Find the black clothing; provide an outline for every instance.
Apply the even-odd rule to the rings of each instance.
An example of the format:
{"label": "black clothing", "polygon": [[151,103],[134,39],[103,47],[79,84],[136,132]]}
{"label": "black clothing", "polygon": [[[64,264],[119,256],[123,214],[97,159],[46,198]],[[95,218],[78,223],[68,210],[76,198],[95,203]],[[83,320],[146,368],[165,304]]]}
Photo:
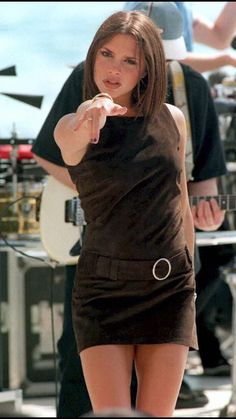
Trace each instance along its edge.
{"label": "black clothing", "polygon": [[72,296],[72,290],[74,282],[75,272],[76,265],[70,265],[66,267],[65,294],[64,301],[63,332],[58,342],[59,364],[59,370],[61,374],[60,381],[60,389],[57,416],[62,418],[69,417],[78,417],[92,410],[92,407],[87,389],[84,378],[80,357],[78,354],[73,328],[72,319],[72,306],[71,302]]}
{"label": "black clothing", "polygon": [[[81,205],[84,209],[87,228],[82,250],[78,263],[77,275],[73,295],[74,328],[77,339],[79,352],[88,347],[104,344],[123,344],[178,343],[197,349],[195,322],[195,282],[192,267],[192,262],[188,255],[182,217],[180,178],[182,168],[179,153],[179,132],[169,110],[165,104],[153,122],[146,123],[143,118],[109,117],[100,134],[99,144],[89,146],[79,165],[67,167],[80,195]],[[152,272],[157,261],[155,274]]]}
{"label": "black clothing", "polygon": [[83,64],[79,64],[72,72],[70,76],[64,84],[38,134],[35,142],[32,148],[32,152],[49,161],[60,166],[64,166],[64,162],[59,148],[55,142],[53,134],[54,129],[59,119],[67,113],[75,112],[80,103],[83,101],[82,94],[83,72]]}
{"label": "black clothing", "polygon": [[[193,70],[189,67],[182,65],[186,79],[187,95],[192,126],[194,160],[199,163],[194,173],[196,180],[202,180],[220,176],[226,172],[225,164],[222,155],[222,148],[219,135],[217,116],[207,83],[203,76]],[[85,384],[82,383],[83,374],[79,357],[77,353],[74,334],[72,329],[71,310],[65,310],[64,315],[67,320],[63,327],[63,331],[58,343],[58,349],[61,360],[60,366],[62,374],[58,413],[59,417],[77,417],[91,410],[91,405]],[[83,65],[81,64],[74,69],[62,88],[53,105],[40,131],[39,132],[32,150],[37,155],[57,165],[65,166],[60,151],[54,140],[53,133],[56,124],[61,117],[67,113],[74,112],[82,101]],[[68,268],[65,280],[68,284],[65,299],[65,304],[71,306],[71,292],[75,270],[75,265]],[[136,393],[136,380],[132,379],[132,393]],[[173,104],[173,96],[167,96],[167,102]],[[205,147],[202,146],[205,141],[207,145],[207,152]],[[204,164],[203,170],[200,164],[201,162]],[[197,82],[197,88],[193,85]]]}
{"label": "black clothing", "polygon": [[[145,260],[163,256],[171,256],[183,249],[185,242],[181,216],[180,193],[180,181],[179,134],[173,118],[165,104],[162,110],[153,124],[149,123],[144,129],[144,118],[122,117],[108,117],[105,126],[100,132],[100,139],[98,144],[90,145],[79,165],[67,166],[73,182],[76,184],[87,223],[86,234],[83,244],[83,251],[98,252],[103,255],[123,259]],[[172,255],[168,255],[167,251],[172,251]]]}
{"label": "black clothing", "polygon": [[[224,153],[220,136],[218,124],[218,117],[208,84],[203,76],[188,66],[181,64],[184,74],[190,121],[191,121],[191,126],[193,153],[194,166],[192,174],[194,181],[200,181],[224,175],[227,171],[224,157]],[[173,94],[170,81],[168,83],[169,88],[166,102],[169,103],[174,104]]]}

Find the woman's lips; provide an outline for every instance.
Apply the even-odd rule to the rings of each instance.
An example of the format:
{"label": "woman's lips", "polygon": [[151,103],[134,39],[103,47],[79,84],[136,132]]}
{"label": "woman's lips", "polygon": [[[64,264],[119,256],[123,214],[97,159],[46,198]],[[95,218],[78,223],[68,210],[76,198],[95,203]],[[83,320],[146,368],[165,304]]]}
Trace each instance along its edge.
{"label": "woman's lips", "polygon": [[106,88],[112,89],[116,89],[120,87],[121,85],[121,83],[119,82],[115,82],[108,80],[104,80],[103,83]]}

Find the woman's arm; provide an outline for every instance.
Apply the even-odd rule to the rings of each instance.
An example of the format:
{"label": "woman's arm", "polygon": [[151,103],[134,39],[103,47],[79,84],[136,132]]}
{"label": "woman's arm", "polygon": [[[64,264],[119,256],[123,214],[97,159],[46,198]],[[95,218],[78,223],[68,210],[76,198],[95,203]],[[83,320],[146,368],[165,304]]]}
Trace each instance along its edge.
{"label": "woman's arm", "polygon": [[54,138],[61,151],[64,162],[69,165],[77,165],[82,159],[90,143],[96,143],[99,141],[100,131],[106,123],[106,117],[109,116],[121,115],[127,112],[127,108],[114,103],[114,102],[107,97],[96,97],[93,99],[82,103],[77,110],[76,113],[71,113],[64,116],[58,121],[54,131]]}
{"label": "woman's arm", "polygon": [[187,137],[186,125],[184,115],[180,109],[172,105],[167,104],[168,107],[175,121],[180,134],[179,151],[180,158],[181,162],[181,177],[180,181],[181,193],[181,197],[182,215],[183,219],[186,242],[189,250],[192,256],[194,253],[194,245],[195,237],[193,220],[189,203],[187,184],[185,169],[185,149],[186,145]]}
{"label": "woman's arm", "polygon": [[77,189],[72,181],[67,169],[65,167],[57,165],[35,154],[33,154],[34,158],[39,164],[42,168],[46,170],[46,172],[54,177],[60,182],[65,185],[75,190]]}

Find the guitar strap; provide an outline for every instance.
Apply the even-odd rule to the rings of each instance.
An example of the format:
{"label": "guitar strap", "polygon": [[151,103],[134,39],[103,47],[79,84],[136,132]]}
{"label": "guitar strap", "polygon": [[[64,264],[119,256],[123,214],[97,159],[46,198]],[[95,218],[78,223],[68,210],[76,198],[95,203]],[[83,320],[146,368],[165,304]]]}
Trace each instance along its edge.
{"label": "guitar strap", "polygon": [[183,71],[181,66],[178,61],[173,60],[169,63],[172,80],[173,91],[174,99],[174,103],[177,107],[181,109],[185,117],[187,130],[187,138],[185,158],[185,164],[187,181],[191,180],[193,179],[192,174],[193,167],[194,165],[193,161],[192,142],[191,126],[188,107],[188,103],[186,93],[186,89]]}

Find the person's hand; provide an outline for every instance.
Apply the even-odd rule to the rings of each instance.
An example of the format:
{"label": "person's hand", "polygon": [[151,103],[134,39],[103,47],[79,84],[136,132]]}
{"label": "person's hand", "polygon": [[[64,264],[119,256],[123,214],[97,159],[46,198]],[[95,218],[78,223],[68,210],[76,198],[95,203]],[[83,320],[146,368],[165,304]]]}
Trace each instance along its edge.
{"label": "person's hand", "polygon": [[236,55],[234,51],[233,53],[225,54],[224,56],[224,60],[225,64],[223,65],[228,65],[232,66],[236,68]]}
{"label": "person's hand", "polygon": [[208,201],[202,199],[196,206],[191,207],[192,214],[194,223],[194,226],[198,229],[205,231],[213,231],[218,229],[224,220],[225,215],[225,211],[221,210],[216,200],[214,198]]}
{"label": "person's hand", "polygon": [[78,108],[76,112],[64,115],[58,122],[54,130],[54,139],[61,151],[64,162],[69,165],[78,165],[85,153],[89,144],[91,143],[96,143],[99,141],[100,131],[105,124],[107,116],[123,115],[127,112],[127,108],[114,103],[113,100],[106,97],[99,97],[83,102]]}
{"label": "person's hand", "polygon": [[105,124],[107,116],[112,116],[123,115],[127,112],[127,108],[114,103],[113,101],[105,97],[100,97],[90,103],[82,112],[78,114],[78,119],[75,125],[74,131],[78,131],[82,126],[86,127],[89,131],[92,144],[93,143],[98,143],[100,135],[100,131]]}

